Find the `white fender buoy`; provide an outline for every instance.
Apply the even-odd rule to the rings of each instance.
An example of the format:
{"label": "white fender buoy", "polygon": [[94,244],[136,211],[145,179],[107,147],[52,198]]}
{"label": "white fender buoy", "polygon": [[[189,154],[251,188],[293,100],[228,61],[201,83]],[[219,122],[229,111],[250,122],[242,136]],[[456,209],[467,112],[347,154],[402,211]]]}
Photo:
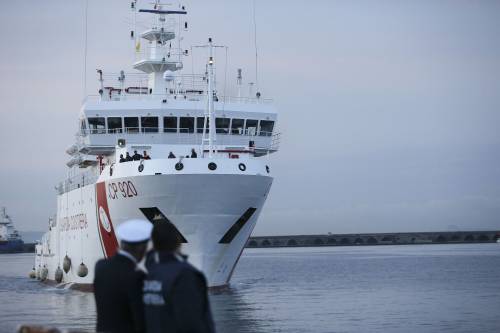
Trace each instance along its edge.
{"label": "white fender buoy", "polygon": [[45,267],[43,267],[41,271],[40,276],[41,281],[45,281],[47,279],[48,273],[48,269]]}
{"label": "white fender buoy", "polygon": [[66,255],[63,260],[63,269],[65,273],[68,273],[70,269],[71,265],[71,259]]}
{"label": "white fender buoy", "polygon": [[78,268],[77,275],[80,277],[85,277],[88,273],[88,269],[86,265],[82,262],[79,266]]}
{"label": "white fender buoy", "polygon": [[61,282],[63,278],[63,273],[62,269],[58,266],[55,272],[55,280],[57,283],[61,283]]}

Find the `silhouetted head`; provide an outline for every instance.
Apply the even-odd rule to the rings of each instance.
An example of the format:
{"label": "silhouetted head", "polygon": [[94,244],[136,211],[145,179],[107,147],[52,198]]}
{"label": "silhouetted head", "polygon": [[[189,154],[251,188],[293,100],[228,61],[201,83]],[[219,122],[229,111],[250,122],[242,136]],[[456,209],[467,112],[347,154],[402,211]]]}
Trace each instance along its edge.
{"label": "silhouetted head", "polygon": [[153,246],[155,250],[160,251],[175,252],[180,249],[181,242],[178,231],[172,223],[164,221],[156,222],[153,228],[151,237],[153,242]]}
{"label": "silhouetted head", "polygon": [[126,155],[129,156],[129,152],[126,152]]}
{"label": "silhouetted head", "polygon": [[129,253],[139,262],[142,260],[146,252],[148,242],[134,243],[130,243],[121,241],[120,245],[121,249]]}

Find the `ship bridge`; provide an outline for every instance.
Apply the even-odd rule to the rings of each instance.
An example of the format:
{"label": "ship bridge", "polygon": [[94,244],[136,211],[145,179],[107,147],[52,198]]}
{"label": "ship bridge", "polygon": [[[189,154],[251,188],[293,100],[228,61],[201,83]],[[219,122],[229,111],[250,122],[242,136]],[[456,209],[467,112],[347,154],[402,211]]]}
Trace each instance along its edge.
{"label": "ship bridge", "polygon": [[[205,115],[206,101],[202,96],[173,93],[161,96],[125,94],[116,99],[102,100],[95,98],[88,98],[81,111],[78,147],[79,152],[91,155],[112,154],[119,140],[123,139],[128,144],[142,144],[146,142],[152,144],[185,145],[199,147],[202,143],[204,129],[209,128],[209,118]],[[214,103],[216,115],[215,120],[215,130],[217,135],[215,141],[218,150],[225,151],[235,150],[248,152],[256,156],[278,151],[280,134],[276,130],[277,113],[269,100],[229,97],[221,97]]]}

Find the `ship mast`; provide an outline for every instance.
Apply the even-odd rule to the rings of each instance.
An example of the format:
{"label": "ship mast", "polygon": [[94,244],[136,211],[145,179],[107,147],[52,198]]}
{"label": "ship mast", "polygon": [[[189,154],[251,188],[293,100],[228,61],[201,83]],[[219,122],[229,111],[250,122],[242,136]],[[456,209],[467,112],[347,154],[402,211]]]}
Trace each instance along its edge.
{"label": "ship mast", "polygon": [[209,48],[209,56],[207,66],[207,89],[206,93],[207,99],[207,107],[205,111],[205,120],[208,120],[208,133],[206,130],[207,121],[204,122],[202,142],[201,151],[204,152],[205,148],[205,144],[208,144],[209,158],[212,158],[214,153],[216,152],[216,134],[215,113],[214,102],[216,98],[216,87],[214,65],[214,48],[223,48],[226,46],[216,45],[213,44],[212,38],[208,38],[208,44],[194,47],[199,48]]}
{"label": "ship mast", "polygon": [[[166,94],[166,82],[164,78],[164,74],[167,70],[173,72],[183,68],[181,57],[182,53],[180,49],[172,48],[172,42],[167,43],[175,38],[175,32],[167,24],[167,15],[184,15],[188,13],[184,10],[164,10],[163,8],[166,4],[159,3],[159,0],[155,0],[154,5],[154,9],[140,9],[138,12],[155,14],[157,16],[152,28],[143,32],[140,37],[149,41],[149,49],[144,53],[145,57],[134,64],[134,68],[145,73],[149,74],[149,80],[148,85],[150,94]],[[137,45],[137,51],[140,51],[140,42]]]}

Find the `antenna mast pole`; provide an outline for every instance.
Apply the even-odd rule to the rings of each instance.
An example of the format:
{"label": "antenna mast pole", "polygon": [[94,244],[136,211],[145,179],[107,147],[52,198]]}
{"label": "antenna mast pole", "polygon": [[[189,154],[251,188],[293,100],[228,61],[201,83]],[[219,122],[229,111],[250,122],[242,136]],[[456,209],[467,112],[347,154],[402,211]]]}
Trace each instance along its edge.
{"label": "antenna mast pole", "polygon": [[257,38],[257,33],[256,14],[256,0],[253,0],[253,14],[254,32],[254,36],[255,56],[255,73],[256,89],[257,93],[259,93],[259,89],[258,72],[258,57]]}
{"label": "antenna mast pole", "polygon": [[208,45],[192,46],[195,48],[209,48],[209,58],[206,66],[207,92],[206,90],[207,98],[207,104],[205,114],[205,119],[207,119],[209,124],[208,129],[208,138],[206,138],[207,133],[206,132],[207,125],[204,121],[201,148],[202,153],[204,153],[205,142],[208,142],[209,157],[212,158],[213,154],[216,150],[215,141],[216,143],[216,135],[215,112],[214,104],[215,90],[215,86],[214,53],[214,48],[225,48],[225,46],[217,45],[213,44],[212,38],[208,38]]}
{"label": "antenna mast pole", "polygon": [[87,43],[88,37],[88,0],[85,0],[85,11],[84,16],[85,22],[84,27],[85,31],[84,44],[84,59],[83,80],[83,95],[84,100],[86,98],[87,88],[87,76],[86,78],[87,70],[87,47],[88,41]]}
{"label": "antenna mast pole", "polygon": [[208,92],[207,90],[208,98],[208,111],[209,133],[208,132],[209,140],[209,158],[213,157],[215,137],[215,126],[214,103],[214,76],[215,78],[213,64],[214,66],[213,53],[213,47],[212,38],[209,38],[208,46],[209,48],[208,73]]}

